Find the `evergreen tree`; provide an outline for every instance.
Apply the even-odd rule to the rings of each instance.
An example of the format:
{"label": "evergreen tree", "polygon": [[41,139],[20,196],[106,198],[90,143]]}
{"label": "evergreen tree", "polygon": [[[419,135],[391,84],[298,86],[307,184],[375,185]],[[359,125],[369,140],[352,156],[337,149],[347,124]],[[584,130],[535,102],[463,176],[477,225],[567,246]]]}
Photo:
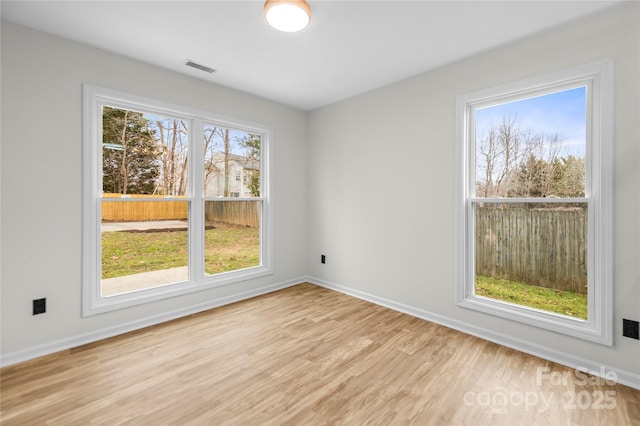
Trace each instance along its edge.
{"label": "evergreen tree", "polygon": [[519,167],[514,180],[511,184],[510,197],[560,197],[564,198],[577,197],[584,197],[585,179],[585,159],[572,156],[557,158],[550,162],[531,155]]}
{"label": "evergreen tree", "polygon": [[158,176],[157,148],[153,133],[149,128],[149,123],[142,113],[104,106],[103,114],[103,191],[107,193],[134,194],[153,194],[156,189],[156,180]]}
{"label": "evergreen tree", "polygon": [[246,157],[250,159],[253,168],[257,165],[258,170],[253,169],[248,186],[248,187],[254,197],[260,197],[260,173],[259,169],[261,148],[261,139],[260,135],[248,134],[239,141],[239,145],[246,149]]}

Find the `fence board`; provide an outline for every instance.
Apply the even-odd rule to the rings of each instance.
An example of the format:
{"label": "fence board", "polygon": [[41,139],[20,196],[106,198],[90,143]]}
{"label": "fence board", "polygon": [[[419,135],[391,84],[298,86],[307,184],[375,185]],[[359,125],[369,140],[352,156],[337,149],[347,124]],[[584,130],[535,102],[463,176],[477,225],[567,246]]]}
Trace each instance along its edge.
{"label": "fence board", "polygon": [[476,274],[485,276],[508,279],[560,290],[565,290],[583,294],[587,293],[587,229],[586,210],[582,208],[557,208],[488,207],[476,206],[475,220],[476,234]]}

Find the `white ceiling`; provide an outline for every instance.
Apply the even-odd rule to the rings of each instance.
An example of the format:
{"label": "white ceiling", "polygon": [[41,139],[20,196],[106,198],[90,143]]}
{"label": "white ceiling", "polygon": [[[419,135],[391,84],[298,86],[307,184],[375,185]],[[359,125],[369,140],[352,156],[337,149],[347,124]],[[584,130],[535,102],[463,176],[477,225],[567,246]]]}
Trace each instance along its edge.
{"label": "white ceiling", "polygon": [[[250,93],[304,110],[311,110],[434,68],[608,7],[618,1],[367,1],[309,1],[313,13],[311,24],[304,32],[290,34],[278,32],[267,27],[263,17],[263,1],[4,1],[0,2],[2,18],[185,74]],[[184,66],[187,59],[215,68],[218,72],[209,74]]]}

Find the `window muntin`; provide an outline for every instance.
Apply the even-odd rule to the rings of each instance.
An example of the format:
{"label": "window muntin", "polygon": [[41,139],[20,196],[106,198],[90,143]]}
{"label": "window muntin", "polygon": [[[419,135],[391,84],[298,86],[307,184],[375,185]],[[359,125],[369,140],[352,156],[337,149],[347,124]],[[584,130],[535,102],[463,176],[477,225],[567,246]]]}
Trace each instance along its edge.
{"label": "window muntin", "polygon": [[[84,152],[83,287],[83,314],[89,315],[270,274],[269,238],[266,161],[269,130],[252,124],[212,118],[205,113],[148,99],[86,85],[84,89],[85,148]],[[207,136],[212,136],[212,127],[231,135],[232,145],[241,141],[246,150],[233,155],[252,154],[246,171],[256,176],[243,184],[243,192],[229,191],[208,199],[205,194],[207,147]],[[252,221],[240,225],[228,223],[215,227],[207,223],[205,204],[212,202],[245,202],[242,198],[251,199]],[[211,237],[222,228],[226,230],[225,238]],[[220,254],[219,244],[226,245],[227,258]],[[230,167],[231,183],[236,184],[235,171]],[[230,219],[227,211],[227,222],[243,221]]]}
{"label": "window muntin", "polygon": [[[457,302],[462,306],[604,344],[611,344],[611,203],[612,65],[610,60],[460,96],[457,100],[459,196],[457,204],[458,238]],[[556,132],[544,132],[537,146],[538,155],[530,156],[532,150],[510,151],[519,161],[515,162],[512,175],[488,171],[486,157],[490,151],[481,139],[489,133],[482,126],[482,114],[498,114],[498,125],[519,120],[526,121],[532,118],[519,113],[504,114],[518,102],[542,103],[558,96],[560,105],[571,107],[581,115],[584,123],[583,137],[562,151],[554,150]],[[509,299],[487,289],[486,274],[494,274],[497,280],[514,274],[519,268],[536,270],[538,283],[552,287],[560,282],[573,280],[574,289],[586,288],[588,300],[578,303],[582,309],[564,311],[527,301]],[[551,164],[565,171],[570,178],[555,180],[560,182],[571,181],[571,185],[559,185],[550,178]],[[541,220],[556,220],[555,226],[547,230],[557,241],[540,240],[542,229]],[[569,251],[563,244],[577,244],[563,264],[558,264],[558,251]],[[486,214],[497,215],[500,223],[483,224]],[[545,278],[543,265],[537,265],[541,260],[554,266]],[[577,103],[564,102],[570,95],[577,95]],[[506,156],[502,155],[495,164],[504,166]],[[558,240],[562,232],[565,241],[561,244]],[[587,239],[585,244],[578,244],[581,237]],[[537,253],[525,252],[535,246]],[[562,117],[557,116],[543,123],[551,122]],[[586,280],[579,279],[586,270]],[[530,109],[541,114],[545,110]],[[525,173],[532,170],[539,173]]]}

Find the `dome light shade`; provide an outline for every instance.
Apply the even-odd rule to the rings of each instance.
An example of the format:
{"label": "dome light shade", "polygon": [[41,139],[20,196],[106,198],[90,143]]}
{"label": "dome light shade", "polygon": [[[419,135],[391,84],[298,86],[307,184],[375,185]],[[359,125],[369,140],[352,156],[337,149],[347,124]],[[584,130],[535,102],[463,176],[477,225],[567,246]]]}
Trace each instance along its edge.
{"label": "dome light shade", "polygon": [[309,25],[311,17],[311,9],[305,0],[266,0],[264,7],[265,19],[270,26],[280,31],[287,32],[295,32],[303,30]]}

